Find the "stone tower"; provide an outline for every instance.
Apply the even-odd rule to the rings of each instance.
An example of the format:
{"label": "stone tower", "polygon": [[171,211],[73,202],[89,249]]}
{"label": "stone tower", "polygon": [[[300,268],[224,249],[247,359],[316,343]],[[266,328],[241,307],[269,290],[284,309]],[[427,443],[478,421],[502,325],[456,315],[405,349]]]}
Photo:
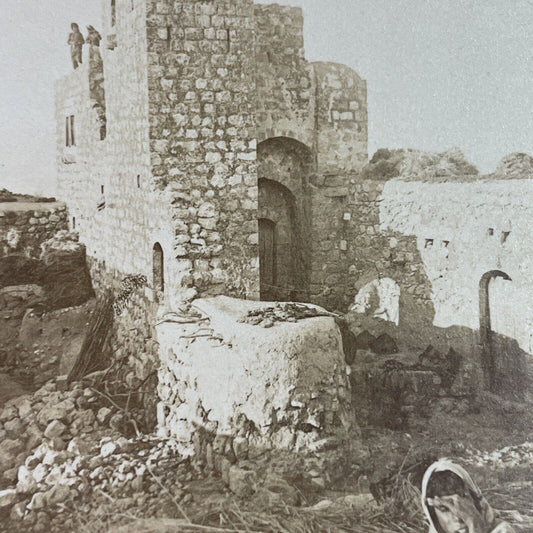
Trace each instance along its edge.
{"label": "stone tower", "polygon": [[[225,294],[246,298],[310,301],[331,306],[339,305],[354,252],[346,236],[357,173],[367,160],[367,126],[366,83],[350,68],[336,64],[307,62],[303,47],[303,17],[300,9],[273,5],[254,5],[251,0],[103,0],[103,86],[105,93],[105,137],[90,95],[96,73],[87,63],[56,83],[58,161],[60,194],[69,204],[71,221],[91,255],[95,278],[142,272],[150,277],[151,299],[172,305],[199,295]],[[73,117],[76,143],[65,147],[65,117]]]}

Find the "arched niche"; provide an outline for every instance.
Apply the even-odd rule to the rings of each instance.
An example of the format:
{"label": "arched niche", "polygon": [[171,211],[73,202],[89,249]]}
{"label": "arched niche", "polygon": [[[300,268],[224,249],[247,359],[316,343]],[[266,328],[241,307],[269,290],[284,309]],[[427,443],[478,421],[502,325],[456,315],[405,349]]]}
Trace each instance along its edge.
{"label": "arched niche", "polygon": [[152,267],[153,276],[152,280],[155,300],[159,300],[164,293],[165,285],[164,274],[164,253],[162,247],[158,241],[153,245],[153,249],[152,260],[153,258]]}

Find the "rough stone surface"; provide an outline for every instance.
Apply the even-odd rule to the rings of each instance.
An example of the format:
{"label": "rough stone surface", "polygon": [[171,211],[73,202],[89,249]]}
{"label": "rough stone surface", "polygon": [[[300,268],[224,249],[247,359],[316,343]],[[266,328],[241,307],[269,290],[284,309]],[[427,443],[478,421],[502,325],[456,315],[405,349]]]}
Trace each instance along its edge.
{"label": "rough stone surface", "polygon": [[18,202],[0,202],[0,257],[11,255],[19,255],[29,257],[39,257],[42,243],[54,235],[58,231],[68,229],[66,205],[60,202],[46,203]]}
{"label": "rough stone surface", "polygon": [[50,439],[55,439],[53,438],[59,437],[63,434],[66,428],[65,424],[57,420],[53,420],[47,427],[44,433],[44,436]]}
{"label": "rough stone surface", "polygon": [[[259,249],[264,234],[257,219],[268,218],[290,241],[278,263],[279,280],[262,279],[263,289],[277,289],[279,296],[335,306],[342,292],[339,273],[349,267],[341,203],[349,198],[351,177],[367,160],[366,82],[342,64],[308,63],[303,54],[303,19],[301,9],[274,5],[255,5],[249,0],[232,0],[216,6],[166,0],[159,2],[135,0],[134,10],[117,5],[116,24],[110,27],[110,5],[105,4],[103,33],[116,44],[103,52],[103,84],[101,65],[88,62],[56,83],[57,147],[60,195],[69,205],[70,227],[75,227],[90,256],[110,274],[144,273],[150,278],[151,299],[159,299],[159,281],[153,274],[153,252],[156,242],[164,254],[165,302],[173,304],[199,296],[222,294],[256,299],[260,294]],[[105,92],[106,137],[101,139],[101,120],[93,105],[95,84]],[[65,119],[75,116],[76,146],[65,146]],[[302,256],[303,244],[311,239],[317,244]],[[258,180],[270,180],[278,189],[266,189]],[[295,220],[289,221],[294,201],[297,205]],[[281,190],[285,200],[279,203],[275,193]]]}
{"label": "rough stone surface", "polygon": [[[256,308],[261,304],[222,297],[195,301],[194,307],[201,312],[195,317],[183,318],[180,323],[163,321],[157,328],[162,365],[159,374],[159,422],[161,431],[167,430],[186,445],[198,431],[213,435],[232,435],[253,440],[252,426],[260,440],[282,447],[304,447],[324,432],[332,432],[350,424],[348,413],[350,399],[340,333],[331,317],[318,317],[292,322],[278,322],[271,329],[239,322],[251,308]],[[246,452],[246,442],[240,438],[233,441],[232,451],[241,458]]]}

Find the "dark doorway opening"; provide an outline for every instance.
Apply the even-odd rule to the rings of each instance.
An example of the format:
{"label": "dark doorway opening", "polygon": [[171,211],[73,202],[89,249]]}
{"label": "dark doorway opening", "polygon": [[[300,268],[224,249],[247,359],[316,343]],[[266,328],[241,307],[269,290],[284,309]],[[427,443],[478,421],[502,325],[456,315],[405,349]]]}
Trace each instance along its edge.
{"label": "dark doorway opening", "polygon": [[491,392],[515,399],[519,399],[523,395],[526,379],[526,373],[524,356],[525,352],[521,349],[517,340],[511,337],[512,333],[503,334],[499,331],[494,331],[492,322],[496,317],[491,317],[491,307],[498,309],[498,301],[491,302],[491,283],[496,277],[508,282],[512,281],[511,277],[505,272],[498,270],[492,270],[483,275],[479,284],[480,339],[483,367],[486,384]]}
{"label": "dark doorway opening", "polygon": [[158,302],[162,296],[164,292],[164,257],[163,250],[160,244],[156,242],[153,247],[153,283],[154,297]]}
{"label": "dark doorway opening", "polygon": [[259,249],[260,271],[260,296],[261,300],[266,301],[275,299],[276,277],[276,222],[265,218],[259,218]]}

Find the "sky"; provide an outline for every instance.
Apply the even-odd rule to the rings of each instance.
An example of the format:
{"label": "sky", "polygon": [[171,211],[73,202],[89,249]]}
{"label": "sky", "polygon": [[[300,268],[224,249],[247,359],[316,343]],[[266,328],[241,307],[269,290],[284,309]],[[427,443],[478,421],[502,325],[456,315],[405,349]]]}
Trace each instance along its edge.
{"label": "sky", "polygon": [[[533,0],[279,0],[280,4],[297,5],[303,7],[306,56],[311,61],[330,61],[343,63],[353,68],[368,82],[369,150],[370,156],[378,148],[415,148],[440,152],[457,145],[482,172],[490,172],[504,155],[517,151],[533,153]],[[53,81],[72,70],[66,41],[71,20],[78,22],[83,30],[89,23],[101,29],[100,0],[0,0],[0,186],[16,191],[49,194],[56,189]]]}

